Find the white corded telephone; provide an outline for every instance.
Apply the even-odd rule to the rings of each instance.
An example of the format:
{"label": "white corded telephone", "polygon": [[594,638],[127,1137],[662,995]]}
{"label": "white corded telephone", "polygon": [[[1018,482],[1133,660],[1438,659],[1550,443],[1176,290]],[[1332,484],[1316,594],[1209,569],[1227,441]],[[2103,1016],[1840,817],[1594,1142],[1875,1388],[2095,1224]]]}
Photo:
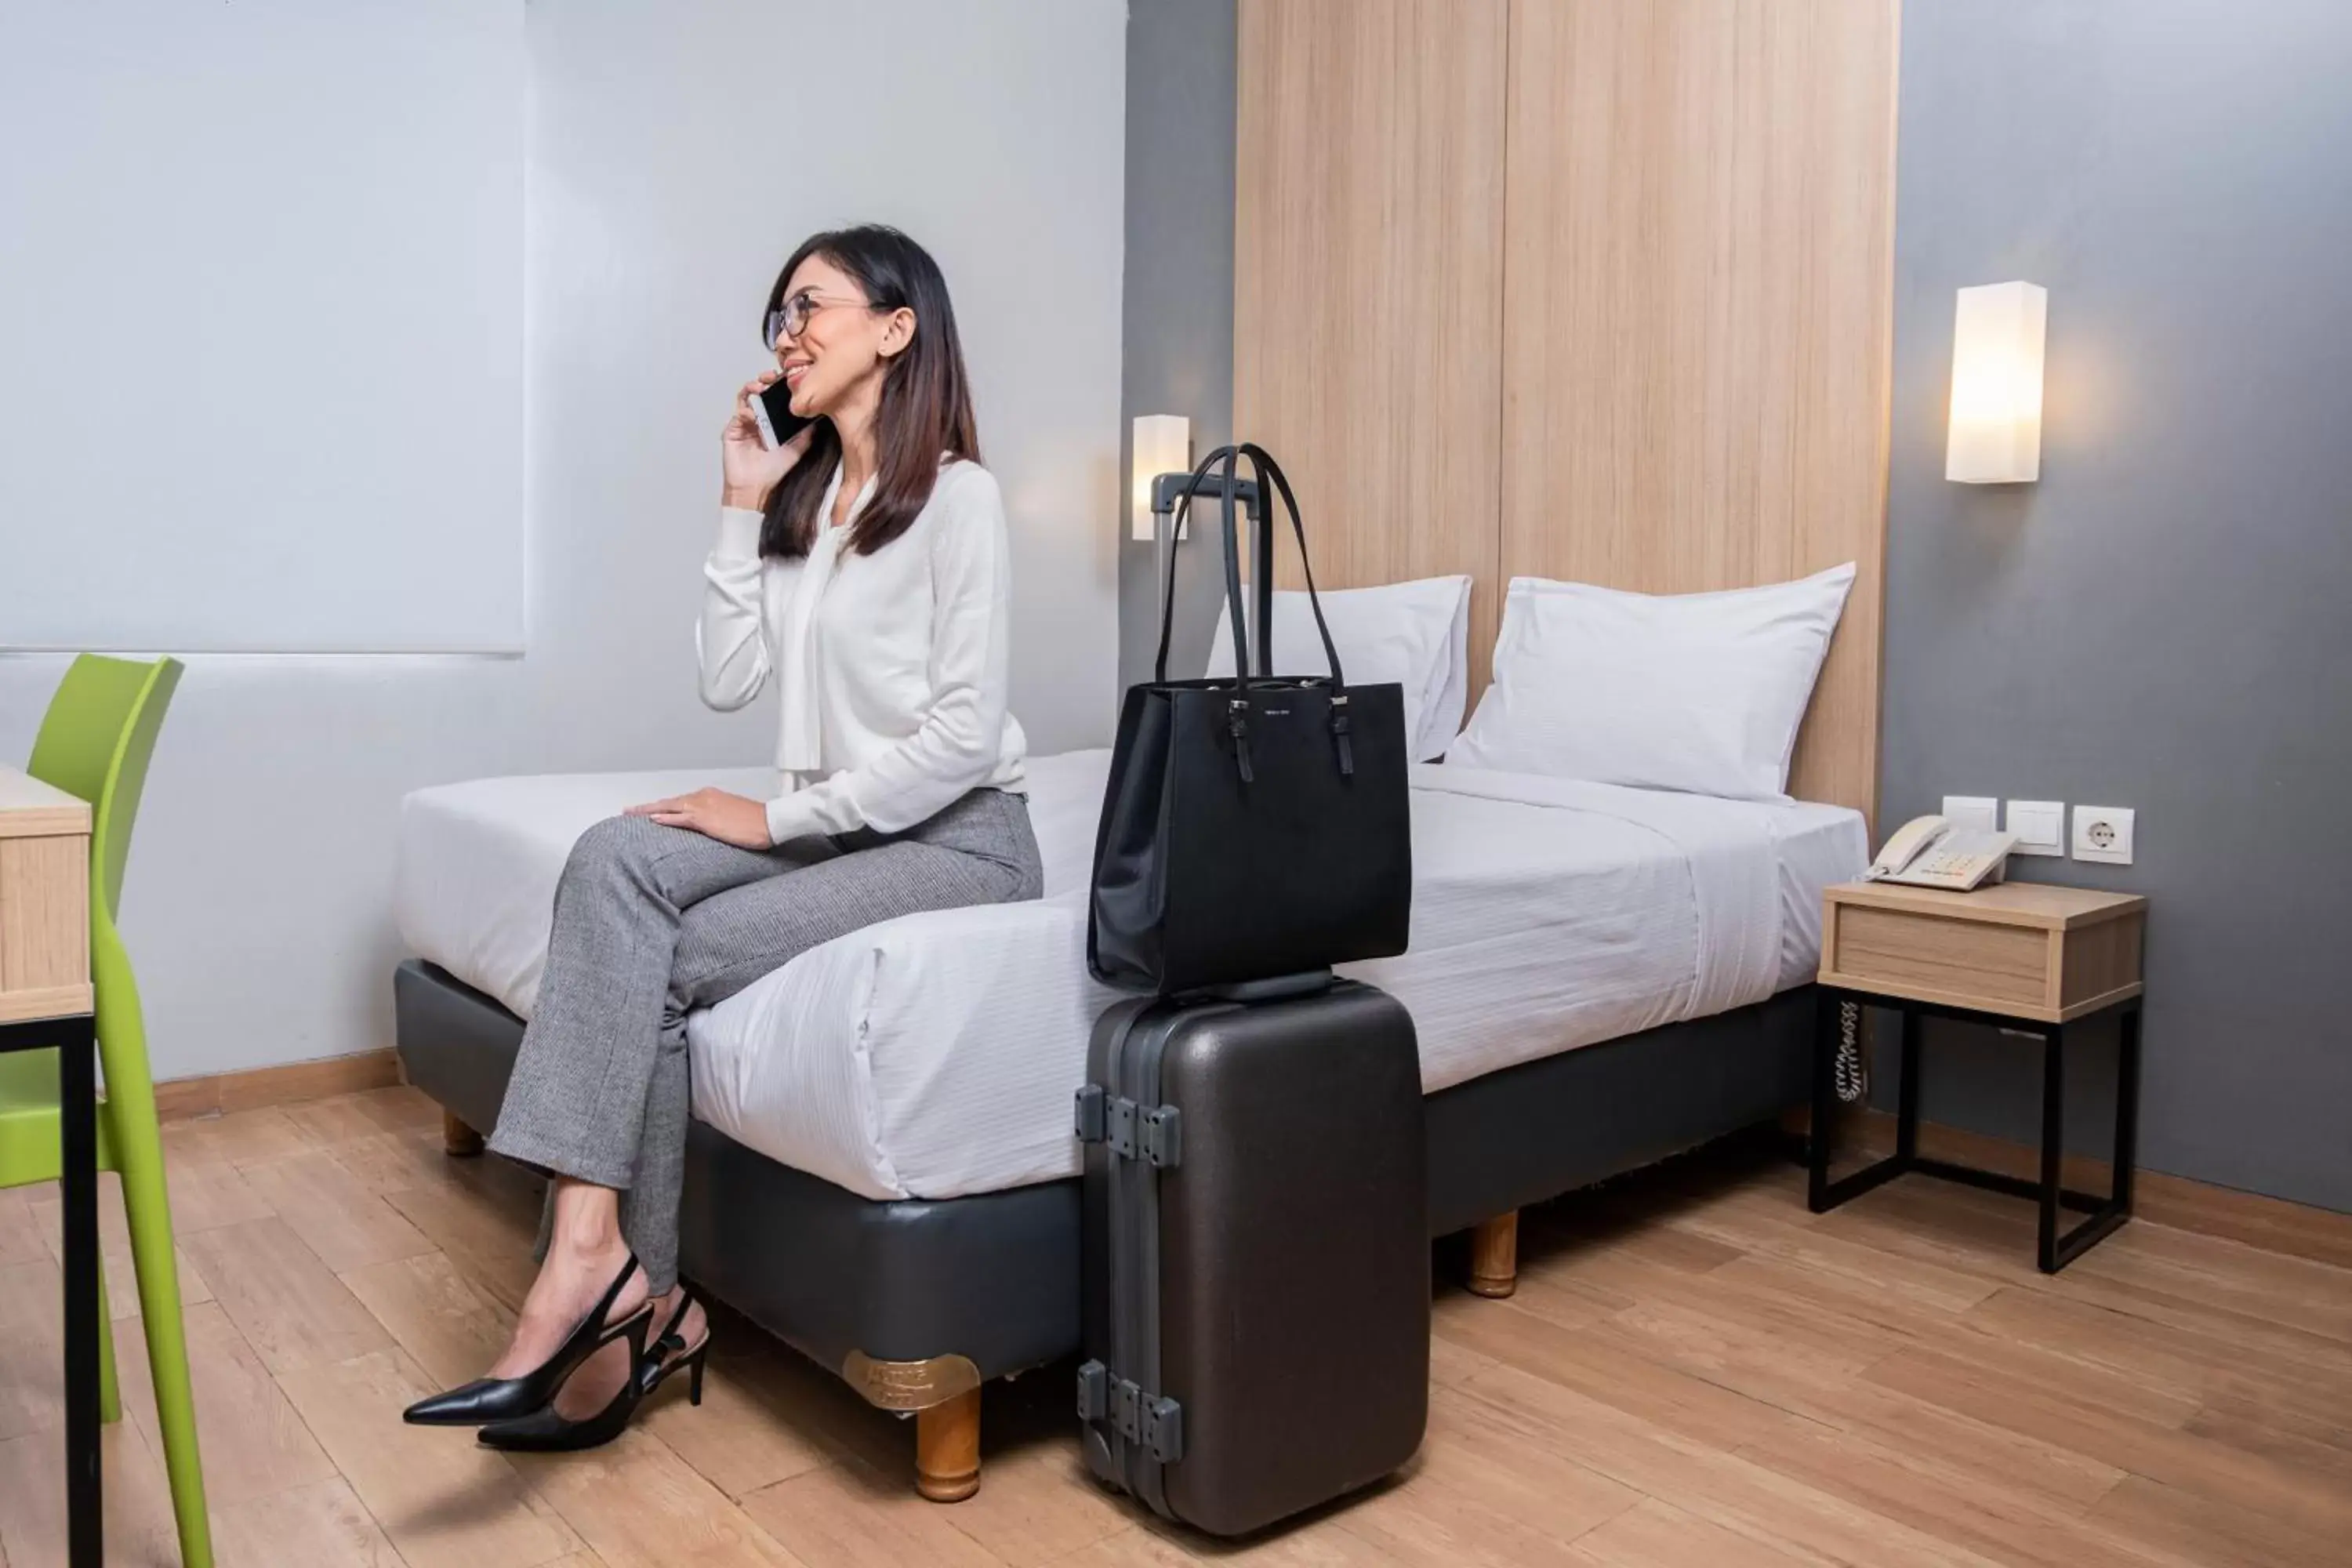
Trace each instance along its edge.
{"label": "white corded telephone", "polygon": [[2001,880],[2007,858],[2016,841],[2013,834],[1996,831],[1958,829],[1943,816],[1931,815],[1917,817],[1897,831],[1888,841],[1866,873],[1867,879],[1967,892],[1987,882]]}

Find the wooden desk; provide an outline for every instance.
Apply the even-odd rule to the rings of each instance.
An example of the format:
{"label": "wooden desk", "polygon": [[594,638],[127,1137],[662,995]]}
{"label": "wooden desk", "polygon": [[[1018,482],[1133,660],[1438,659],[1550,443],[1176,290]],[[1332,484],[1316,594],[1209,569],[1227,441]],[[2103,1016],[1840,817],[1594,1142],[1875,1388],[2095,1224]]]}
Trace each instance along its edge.
{"label": "wooden desk", "polygon": [[99,1419],[99,1247],[97,1226],[96,1040],[89,963],[90,811],[87,803],[12,769],[0,766],[0,1053],[55,1048],[59,1056],[68,1562],[71,1568],[100,1568],[102,1557]]}
{"label": "wooden desk", "polygon": [[[2052,1274],[2126,1222],[2131,1214],[2139,1077],[2141,961],[2147,900],[2141,896],[2014,881],[1965,893],[1863,881],[1825,889],[1808,1201],[1817,1214],[1910,1171],[2037,1200],[2037,1263]],[[1918,1154],[1921,1019],[1927,1015],[1974,1022],[2039,1038],[2042,1047],[2041,1179],[2032,1183]],[[1832,1181],[1829,1160],[1838,1063],[1865,1004],[1896,1009],[1903,1016],[1895,1153]],[[2063,1052],[2070,1027],[2112,1012],[2120,1027],[2111,1192],[2102,1198],[2062,1186]],[[2086,1211],[2089,1218],[2062,1235],[2061,1210]]]}

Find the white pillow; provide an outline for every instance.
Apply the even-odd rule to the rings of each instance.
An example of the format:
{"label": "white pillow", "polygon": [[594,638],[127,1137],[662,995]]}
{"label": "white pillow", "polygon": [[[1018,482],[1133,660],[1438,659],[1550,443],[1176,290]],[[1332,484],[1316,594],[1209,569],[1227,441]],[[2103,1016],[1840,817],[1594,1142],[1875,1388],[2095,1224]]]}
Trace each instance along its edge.
{"label": "white pillow", "polygon": [[1749,589],[1672,596],[1654,596],[1533,578],[1512,579],[1496,652],[1494,680],[1448,760],[1462,765],[1747,799],[1782,799],[1796,736],[1856,569],[1849,563],[1800,581]]}
{"label": "white pillow", "polygon": [[[1399,684],[1402,689],[1404,725],[1414,759],[1429,759],[1444,753],[1459,731],[1467,700],[1466,644],[1470,579],[1466,574],[1362,588],[1322,591],[1319,600],[1347,680],[1351,684]],[[1330,672],[1305,591],[1277,591],[1273,596],[1273,668],[1278,675],[1328,676]],[[1229,609],[1223,609],[1205,672],[1211,677],[1230,677],[1234,671]]]}

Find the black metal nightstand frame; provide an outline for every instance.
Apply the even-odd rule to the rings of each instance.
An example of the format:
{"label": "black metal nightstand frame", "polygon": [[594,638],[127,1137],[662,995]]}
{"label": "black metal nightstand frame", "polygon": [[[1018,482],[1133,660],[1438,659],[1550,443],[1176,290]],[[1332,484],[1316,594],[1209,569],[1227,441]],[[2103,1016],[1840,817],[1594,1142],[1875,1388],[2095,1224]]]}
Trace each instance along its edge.
{"label": "black metal nightstand frame", "polygon": [[[2135,995],[2063,1023],[2053,1023],[1825,985],[1818,987],[1808,1200],[1811,1212],[1820,1214],[1909,1172],[2036,1200],[2039,1206],[2037,1260],[2042,1273],[2056,1273],[2132,1215],[2140,1068],[2140,996]],[[1920,1155],[1917,1151],[1921,1022],[1927,1016],[1948,1018],[2041,1037],[2043,1065],[2040,1180],[2032,1181]],[[1840,1010],[1845,1005],[1887,1008],[1902,1014],[1896,1152],[1833,1182],[1828,1173],[1836,1107],[1835,1066],[1841,1038]],[[2066,1188],[2062,1184],[2065,1042],[2070,1031],[2113,1015],[2118,1018],[2116,1103],[2110,1192],[2105,1198]],[[2088,1217],[2062,1236],[2058,1223],[2062,1207],[2086,1213]]]}

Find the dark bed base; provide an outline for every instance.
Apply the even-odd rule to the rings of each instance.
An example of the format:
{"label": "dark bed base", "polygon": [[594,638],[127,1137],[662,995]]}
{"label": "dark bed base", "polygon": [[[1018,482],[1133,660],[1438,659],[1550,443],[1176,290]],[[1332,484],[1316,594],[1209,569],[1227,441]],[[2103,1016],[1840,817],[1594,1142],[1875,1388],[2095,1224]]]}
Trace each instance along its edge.
{"label": "dark bed base", "polygon": [[[948,1200],[872,1201],[774,1162],[697,1122],[690,1131],[682,1219],[681,1269],[719,1299],[847,1381],[876,1405],[919,1412],[918,1483],[928,1496],[966,1496],[977,1485],[977,1390],[982,1382],[1045,1363],[1078,1349],[1080,1218],[1076,1179]],[[1426,1100],[1432,1235],[1475,1227],[1471,1286],[1486,1295],[1510,1293],[1517,1208],[1657,1161],[1806,1101],[1814,990],[1809,985],[1734,1011],[1560,1053],[1451,1087]],[[407,1079],[449,1111],[452,1152],[478,1152],[471,1131],[494,1127],[523,1026],[498,1003],[432,965],[410,960],[395,971],[396,1040]]]}

